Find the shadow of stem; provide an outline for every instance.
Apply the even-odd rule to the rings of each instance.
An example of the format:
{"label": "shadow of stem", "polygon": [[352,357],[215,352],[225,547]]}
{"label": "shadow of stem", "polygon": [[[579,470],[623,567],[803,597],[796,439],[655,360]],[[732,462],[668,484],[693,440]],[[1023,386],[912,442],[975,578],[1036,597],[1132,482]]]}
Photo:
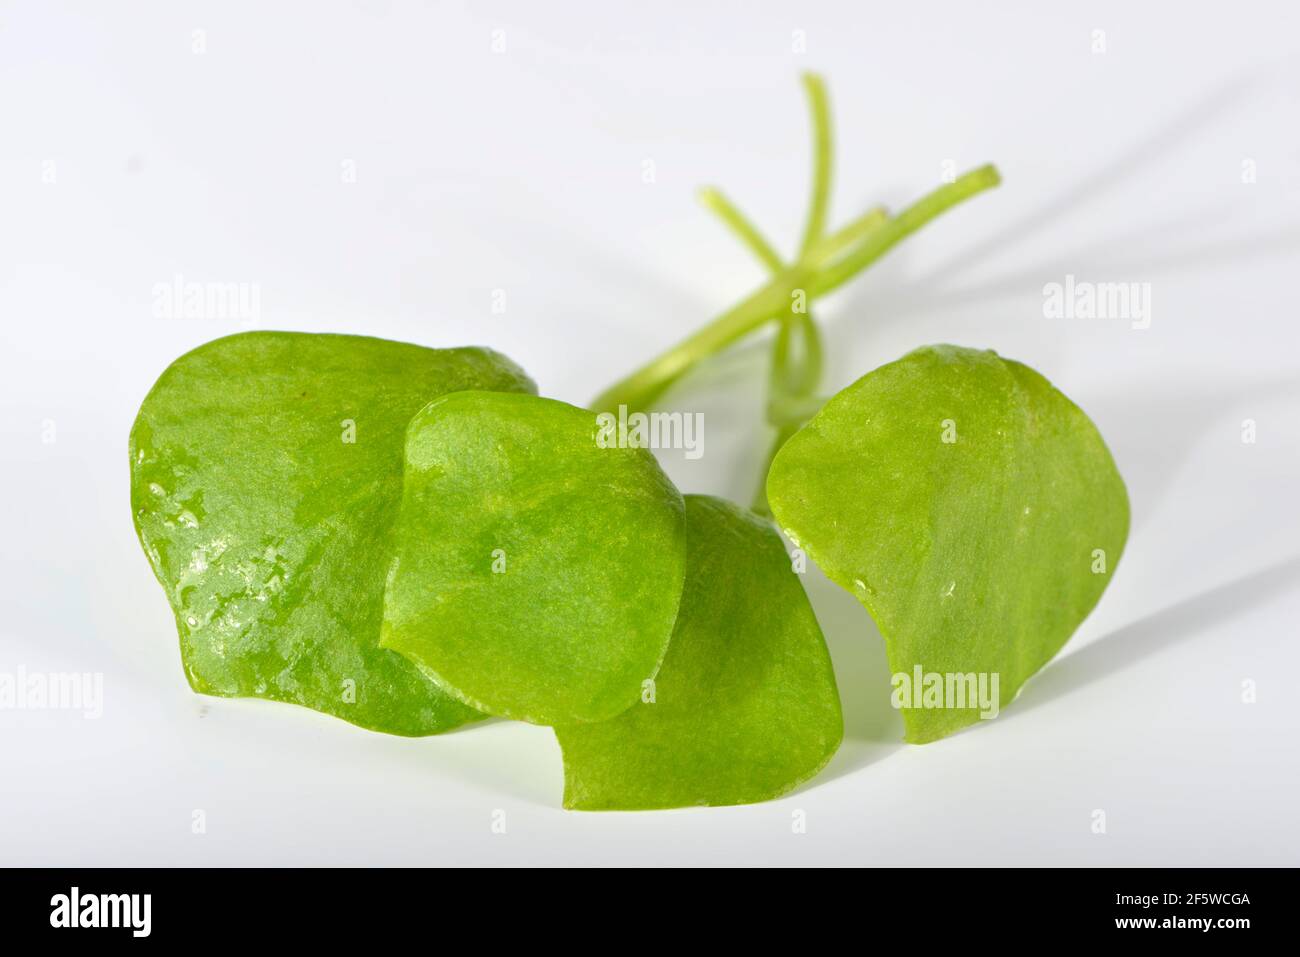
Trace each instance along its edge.
{"label": "shadow of stem", "polygon": [[844,776],[882,759],[902,746],[903,728],[901,716],[890,704],[890,671],[882,638],[867,610],[851,595],[810,565],[804,583],[824,633],[833,663],[844,716],[845,733],[843,742],[825,770],[798,790]]}
{"label": "shadow of stem", "polygon": [[1122,628],[1048,665],[1027,685],[1017,701],[1007,711],[1008,716],[1025,714],[1049,702],[1063,698],[1124,669],[1147,657],[1229,619],[1243,607],[1264,602],[1292,588],[1300,587],[1300,556],[1296,556],[1176,604]]}

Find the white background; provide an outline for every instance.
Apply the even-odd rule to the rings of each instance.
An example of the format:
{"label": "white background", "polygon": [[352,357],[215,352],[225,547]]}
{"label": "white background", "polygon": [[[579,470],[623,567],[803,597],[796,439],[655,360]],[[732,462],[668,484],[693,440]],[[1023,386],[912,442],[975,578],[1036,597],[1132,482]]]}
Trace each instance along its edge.
{"label": "white background", "polygon": [[[1300,609],[1300,316],[1295,297],[1300,250],[1300,6],[1280,1],[1199,8],[1185,3],[372,3],[7,3],[0,6],[0,343],[3,398],[0,669],[103,672],[104,715],[0,710],[0,864],[455,863],[1300,864],[1297,613]],[[827,772],[784,800],[750,807],[627,814],[562,812],[560,754],[549,729],[496,722],[437,739],[391,739],[291,706],[196,697],[183,680],[170,610],[135,540],[129,513],[126,437],[140,399],[170,360],[239,323],[153,317],[154,284],[184,280],[258,284],[261,328],[365,333],[435,346],[490,344],[523,364],[547,394],[579,403],[751,290],[763,273],[694,200],[697,185],[722,184],[787,252],[798,237],[807,187],[807,122],[797,74],[811,67],[829,77],[838,132],[837,221],[881,200],[896,208],[938,184],[944,164],[999,163],[1006,184],[935,223],[826,304],[833,389],[922,343],[988,346],[1035,366],[1083,406],[1105,434],[1131,490],[1134,531],[1113,586],[1064,651],[996,721],[924,747],[902,746],[879,635],[853,599],[813,573],[806,581],[831,643],[846,712],[846,741]],[[705,457],[661,456],[682,489],[749,500],[759,471],[765,343],[755,342],[707,368],[671,396],[671,407],[706,413]],[[1153,324],[1043,318],[1043,285],[1065,279],[1151,283]],[[506,290],[506,313],[491,313],[492,289]],[[1242,443],[1242,420],[1256,420],[1257,443]],[[191,833],[194,810],[206,812],[207,833]]]}

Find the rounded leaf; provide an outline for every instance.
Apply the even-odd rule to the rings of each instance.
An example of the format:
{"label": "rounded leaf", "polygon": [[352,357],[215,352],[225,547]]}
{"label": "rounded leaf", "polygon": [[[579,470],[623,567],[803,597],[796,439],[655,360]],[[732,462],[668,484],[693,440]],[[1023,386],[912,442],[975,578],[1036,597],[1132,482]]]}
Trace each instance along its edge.
{"label": "rounded leaf", "polygon": [[390,533],[400,499],[404,435],[410,417],[436,395],[467,388],[533,391],[533,385],[510,360],[482,348],[440,350],[358,336],[251,331],[216,340],[180,357],[164,372],[141,406],[130,436],[131,501],[138,537],[175,612],[185,672],[194,690],[213,695],[259,697],[300,704],[371,729],[406,735],[434,734],[481,716],[446,694],[402,656],[379,647],[384,582],[392,554]]}
{"label": "rounded leaf", "polygon": [[659,676],[644,687],[641,702],[610,721],[555,728],[565,761],[565,807],[580,809],[638,809],[750,803],[775,798],[816,774],[830,760],[843,736],[843,720],[831,662],[816,618],[779,537],[770,523],[721,499],[688,494],[687,499],[687,577],[675,630]]}
{"label": "rounded leaf", "polygon": [[875,370],[834,396],[778,453],[769,472],[767,491],[775,517],[830,577],[865,604],[884,636],[908,741],[927,742],[999,712],[1030,676],[1052,658],[1098,601],[1121,556],[1130,523],[1125,486],[1099,433],[1084,413],[1032,369],[988,351],[932,345]]}
{"label": "rounded leaf", "polygon": [[558,401],[527,396],[465,391],[433,401],[414,417],[407,433],[405,486],[385,604],[383,646],[403,652],[464,702],[487,713],[543,724],[603,720],[638,701],[642,681],[654,677],[667,647],[681,591],[685,558],[684,510],[681,496],[645,448],[602,447],[596,415]]}

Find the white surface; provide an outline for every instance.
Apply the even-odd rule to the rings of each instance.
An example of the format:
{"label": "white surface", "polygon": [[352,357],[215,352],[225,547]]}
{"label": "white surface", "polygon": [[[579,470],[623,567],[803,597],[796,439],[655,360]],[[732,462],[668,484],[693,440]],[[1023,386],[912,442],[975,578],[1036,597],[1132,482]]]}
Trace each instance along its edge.
{"label": "white surface", "polygon": [[[1200,15],[1184,4],[608,3],[113,4],[9,3],[0,8],[0,366],[3,377],[3,547],[0,669],[103,672],[104,716],[0,710],[0,864],[422,863],[1300,864],[1296,614],[1300,613],[1300,370],[1295,279],[1300,258],[1300,7],[1280,0]],[[170,360],[238,323],[153,318],[152,287],[173,279],[259,284],[262,328],[359,332],[435,345],[490,344],[522,362],[548,394],[579,403],[752,288],[762,273],[694,201],[695,186],[719,182],[788,250],[798,235],[807,187],[806,117],[796,75],[810,67],[829,76],[838,130],[837,221],[881,199],[896,207],[936,185],[943,164],[999,163],[1006,185],[938,222],[827,304],[833,388],[917,345],[941,340],[990,347],[1037,367],[1094,416],[1130,485],[1134,531],[1115,583],[1063,653],[997,721],[927,747],[901,746],[880,639],[853,599],[812,574],[807,582],[832,646],[847,714],[847,741],[828,772],[786,800],[750,807],[628,814],[564,813],[559,752],[548,729],[497,723],[432,740],[389,739],[291,706],[198,698],[184,684],[169,609],[135,541],[128,508],[126,434],[143,394]],[[675,406],[707,414],[703,459],[663,458],[681,487],[749,501],[758,468],[764,347],[750,346],[674,393]],[[1042,286],[1065,278],[1151,283],[1153,324],[1042,318]],[[792,30],[806,30],[807,54],[791,54]],[[1106,810],[1107,834],[1092,834],[1093,809]],[[1107,52],[1090,53],[1094,28],[1106,30]],[[1258,442],[1241,443],[1245,418],[1257,421]],[[505,315],[490,311],[495,288],[507,290]],[[1258,703],[1241,703],[1246,679],[1257,681]],[[1259,181],[1242,184],[1244,159],[1255,160]],[[207,833],[191,833],[193,810],[206,812]],[[192,53],[193,30],[205,30],[207,53]]]}

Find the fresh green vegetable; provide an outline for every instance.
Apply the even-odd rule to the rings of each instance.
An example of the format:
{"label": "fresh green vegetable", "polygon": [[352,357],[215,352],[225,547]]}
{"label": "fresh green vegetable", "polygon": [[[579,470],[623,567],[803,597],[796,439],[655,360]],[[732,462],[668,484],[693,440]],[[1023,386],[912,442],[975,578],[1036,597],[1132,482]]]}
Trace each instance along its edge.
{"label": "fresh green vegetable", "polygon": [[407,434],[405,486],[397,532],[397,553],[388,582],[382,645],[407,654],[457,698],[487,713],[543,724],[606,720],[639,701],[643,683],[654,678],[668,646],[682,588],[686,545],[683,499],[647,450],[604,442],[595,415],[564,403],[530,396],[463,392],[430,402],[412,421]]}
{"label": "fresh green vegetable", "polygon": [[[1102,438],[1085,414],[1032,369],[992,353],[950,346],[924,347],[863,377],[830,400],[777,454],[768,478],[768,498],[779,522],[833,580],[853,593],[870,610],[886,640],[891,669],[908,682],[909,706],[903,708],[907,740],[919,743],[941,738],[1010,702],[1022,684],[1058,651],[1099,599],[1115,570],[1127,537],[1130,516],[1125,488]],[[954,700],[926,701],[912,679],[919,673],[998,676],[999,699],[991,707],[957,707]]]}
{"label": "fresh green vegetable", "polygon": [[[788,316],[783,316],[774,337],[765,417],[775,433],[752,507],[761,514],[769,514],[765,490],[766,473],[777,451],[820,405],[816,396],[823,370],[824,347],[819,327],[804,296],[792,295]],[[809,72],[802,77],[812,120],[812,189],[799,254],[805,258],[824,237],[830,197],[833,165],[832,130],[828,93],[823,78]],[[786,267],[781,257],[753,223],[717,188],[707,188],[700,193],[704,204],[715,212],[771,273],[778,276]],[[889,220],[887,211],[881,206],[866,212],[839,234],[841,247],[856,243]]]}
{"label": "fresh green vegetable", "polygon": [[844,731],[838,694],[821,631],[779,537],[769,522],[717,498],[687,495],[687,580],[672,640],[658,677],[642,694],[641,702],[609,721],[555,728],[565,762],[565,807],[583,809],[635,809],[747,803],[775,798],[816,774],[836,751]]}
{"label": "fresh green vegetable", "polygon": [[876,208],[819,242],[742,301],[662,355],[656,357],[598,396],[591,406],[600,411],[612,411],[623,405],[634,411],[647,409],[690,369],[789,313],[792,302],[813,300],[831,292],[877,261],[898,243],[952,207],[1000,183],[999,173],[991,166],[983,166],[941,186],[880,226]]}
{"label": "fresh green vegetable", "polygon": [[175,612],[185,672],[194,690],[212,695],[261,697],[303,705],[375,730],[408,735],[436,734],[481,716],[438,688],[401,655],[378,647],[384,580],[392,553],[390,534],[401,496],[403,438],[410,417],[435,396],[462,389],[534,390],[532,382],[506,358],[484,349],[437,350],[357,336],[254,332],[215,340],[181,357],[168,367],[143,402],[130,436],[131,500],[139,539]]}
{"label": "fresh green vegetable", "polygon": [[[554,726],[565,757],[566,807],[590,809],[730,804],[772,799],[814,775],[833,755],[843,732],[838,694],[822,635],[775,529],[765,519],[712,497],[681,496],[647,450],[613,435],[594,413],[535,395],[532,383],[507,359],[482,349],[437,350],[361,337],[255,332],[214,341],[175,361],[145,399],[131,435],[132,503],[139,537],[176,614],[185,670],[196,691],[292,701],[383,732],[429,735],[490,714]],[[931,741],[997,712],[1053,656],[1099,599],[1120,557],[1129,527],[1126,490],[1093,423],[1034,371],[990,353],[942,345],[919,350],[864,377],[827,402],[819,393],[826,345],[811,307],[942,213],[1000,183],[997,169],[984,165],[940,186],[894,216],[877,206],[828,231],[833,138],[825,83],[804,77],[812,119],[812,188],[799,245],[784,257],[719,189],[702,197],[763,264],[769,279],[729,310],[595,399],[595,413],[643,413],[697,365],[775,324],[765,417],[774,434],[755,511],[771,509],[796,542],[867,606],[885,637],[908,741]]]}
{"label": "fresh green vegetable", "polygon": [[812,185],[804,229],[796,258],[788,265],[756,226],[717,187],[701,190],[702,202],[721,219],[773,275],[769,282],[712,322],[595,398],[593,407],[609,411],[623,405],[636,409],[653,403],[694,366],[777,320],[779,326],[774,337],[765,414],[774,434],[753,506],[760,514],[769,514],[765,491],[767,470],[780,447],[822,406],[817,394],[823,369],[824,348],[819,326],[811,312],[811,303],[869,267],[898,243],[947,210],[986,190],[1000,185],[1000,175],[992,165],[981,166],[938,188],[891,219],[884,207],[872,207],[829,236],[826,232],[833,172],[833,136],[828,92],[822,77],[808,72],[802,77],[810,112],[812,132]]}

